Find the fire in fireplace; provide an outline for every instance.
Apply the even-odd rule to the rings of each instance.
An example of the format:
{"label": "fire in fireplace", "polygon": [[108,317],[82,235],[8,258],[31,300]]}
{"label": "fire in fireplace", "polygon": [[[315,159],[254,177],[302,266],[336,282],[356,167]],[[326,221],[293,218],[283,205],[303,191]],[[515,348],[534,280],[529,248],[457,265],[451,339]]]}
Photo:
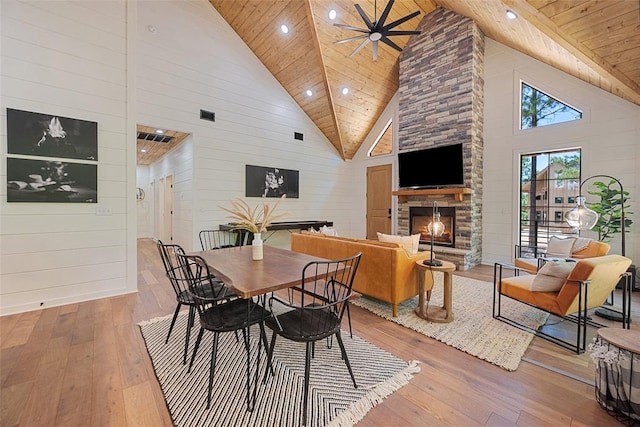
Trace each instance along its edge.
{"label": "fire in fireplace", "polygon": [[[409,212],[409,228],[410,234],[415,234],[420,233],[420,243],[430,244],[431,238],[428,228],[429,223],[432,221],[432,207],[410,207]],[[434,237],[434,245],[455,247],[455,207],[439,207],[438,210],[441,215],[440,221],[445,225],[445,231],[440,237]]]}

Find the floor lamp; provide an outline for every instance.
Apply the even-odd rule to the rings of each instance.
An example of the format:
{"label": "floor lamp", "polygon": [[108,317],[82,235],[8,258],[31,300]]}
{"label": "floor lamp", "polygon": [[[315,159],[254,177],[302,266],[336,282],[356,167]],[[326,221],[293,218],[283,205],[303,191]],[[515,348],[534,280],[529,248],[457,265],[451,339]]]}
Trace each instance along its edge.
{"label": "floor lamp", "polygon": [[[577,206],[572,209],[565,214],[565,220],[571,226],[580,230],[592,229],[598,221],[598,214],[586,206],[586,197],[582,196],[582,187],[587,181],[596,178],[608,178],[614,181],[619,185],[621,198],[620,204],[621,208],[621,255],[625,257],[625,226],[624,203],[624,191],[620,180],[608,175],[594,175],[582,181],[579,187],[579,195],[577,198]],[[601,317],[616,321],[623,322],[621,314],[606,308],[600,308],[595,310],[595,314]]]}
{"label": "floor lamp", "polygon": [[444,224],[440,220],[440,213],[438,210],[438,204],[434,200],[432,211],[432,221],[428,225],[428,230],[430,234],[430,260],[424,260],[423,264],[427,266],[441,266],[442,262],[438,260],[434,259],[433,251],[434,243],[434,237],[440,237],[444,232]]}

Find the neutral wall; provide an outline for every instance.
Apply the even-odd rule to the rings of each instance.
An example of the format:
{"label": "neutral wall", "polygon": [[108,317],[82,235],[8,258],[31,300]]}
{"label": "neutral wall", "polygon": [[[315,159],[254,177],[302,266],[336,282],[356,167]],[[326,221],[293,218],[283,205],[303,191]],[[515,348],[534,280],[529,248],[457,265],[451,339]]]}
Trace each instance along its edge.
{"label": "neutral wall", "polygon": [[136,167],[136,177],[137,187],[143,190],[145,195],[144,199],[136,201],[137,223],[137,238],[148,238],[153,237],[154,222],[153,220],[154,196],[153,191],[154,185],[151,184],[150,169],[148,165],[140,165]]}
{"label": "neutral wall", "polygon": [[[174,219],[174,227],[181,233],[173,238],[187,248],[198,248],[198,230],[214,228],[230,221],[220,206],[230,207],[230,200],[245,195],[245,164],[298,170],[300,174],[300,198],[281,201],[277,212],[287,212],[286,220],[332,220],[341,235],[351,235],[363,221],[363,209],[353,205],[353,171],[349,162],[343,162],[333,147],[264,66],[211,6],[205,1],[193,2],[147,2],[139,4],[139,59],[138,72],[139,123],[151,126],[168,128],[190,133],[193,146],[193,183],[174,183],[176,214],[184,219]],[[210,122],[199,119],[199,109],[216,112],[216,122]],[[294,132],[304,133],[304,141],[294,140]],[[249,204],[263,203],[263,198],[249,198]],[[167,170],[175,167],[171,159],[166,159]],[[276,199],[266,199],[272,204]]]}
{"label": "neutral wall", "polygon": [[[135,253],[136,219],[129,214],[135,207],[135,169],[127,167],[135,163],[135,148],[126,143],[134,138],[135,124],[128,119],[133,114],[130,71],[133,67],[126,52],[133,38],[127,39],[127,22],[136,22],[135,11],[124,2],[64,2],[3,0],[0,4],[1,67],[0,88],[0,174],[2,178],[0,188],[0,313],[4,314],[136,291],[136,264]],[[19,109],[98,122],[98,204],[28,203],[7,203],[6,182],[6,108]],[[98,216],[97,209],[110,214]],[[106,21],[109,25],[95,25]]]}

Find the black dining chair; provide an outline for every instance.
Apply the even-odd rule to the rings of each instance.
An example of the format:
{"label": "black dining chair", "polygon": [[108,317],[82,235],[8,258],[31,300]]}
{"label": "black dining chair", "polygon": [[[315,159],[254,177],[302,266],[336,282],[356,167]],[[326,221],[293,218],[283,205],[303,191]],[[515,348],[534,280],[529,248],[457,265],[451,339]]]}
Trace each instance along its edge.
{"label": "black dining chair", "polygon": [[[185,344],[183,358],[183,365],[186,361],[192,327],[194,323],[196,310],[194,301],[188,291],[190,283],[181,268],[177,258],[178,255],[183,255],[184,251],[181,246],[173,244],[164,244],[159,239],[157,246],[159,252],[165,269],[166,274],[171,284],[175,294],[177,303],[167,336],[164,343],[167,344],[182,306],[185,305],[189,307],[189,311],[185,339]],[[217,294],[223,293],[227,300],[236,297],[223,283],[217,280],[213,276],[208,278]]]}
{"label": "black dining chair", "polygon": [[[269,312],[252,299],[228,299],[223,289],[218,288],[213,281],[207,280],[211,276],[209,267],[202,257],[195,255],[177,254],[180,265],[189,281],[189,293],[199,314],[200,328],[188,369],[190,373],[205,330],[214,334],[213,340],[207,397],[207,409],[210,409],[213,381],[215,374],[219,337],[221,333],[242,331],[244,344],[247,355],[247,400],[249,404],[250,347],[248,329],[252,325],[259,325],[262,344],[267,350],[268,346],[264,325],[264,320],[270,316]],[[256,368],[256,376],[259,369],[259,356]]]}
{"label": "black dining chair", "polygon": [[265,383],[270,371],[273,376],[272,360],[277,336],[298,342],[306,342],[306,348],[302,418],[302,424],[306,426],[308,402],[310,367],[315,342],[327,338],[335,336],[340,347],[342,357],[350,374],[354,387],[358,387],[341,336],[341,322],[352,292],[353,282],[362,254],[359,253],[349,258],[330,261],[313,261],[306,265],[302,272],[301,286],[292,289],[297,296],[287,302],[276,296],[268,298],[268,307],[272,313],[282,313],[266,319],[265,323],[273,332],[268,354],[267,368],[264,378]]}
{"label": "black dining chair", "polygon": [[247,232],[240,230],[233,230],[229,231],[225,230],[203,230],[198,233],[202,251],[239,246],[245,246],[249,234]]}

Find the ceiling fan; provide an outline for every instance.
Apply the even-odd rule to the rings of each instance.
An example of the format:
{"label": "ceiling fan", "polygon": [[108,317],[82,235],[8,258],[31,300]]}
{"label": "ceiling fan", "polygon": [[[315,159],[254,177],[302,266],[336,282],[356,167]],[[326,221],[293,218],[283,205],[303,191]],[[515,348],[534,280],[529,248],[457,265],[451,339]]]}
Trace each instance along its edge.
{"label": "ceiling fan", "polygon": [[339,44],[364,39],[362,42],[349,56],[352,57],[365,47],[370,42],[372,43],[373,55],[373,60],[376,61],[378,57],[378,42],[381,41],[391,47],[401,52],[402,50],[398,45],[389,39],[390,36],[411,35],[415,35],[420,34],[420,31],[397,31],[392,29],[420,14],[420,11],[416,11],[404,17],[385,25],[386,20],[393,5],[395,0],[389,0],[381,16],[377,20],[377,0],[374,3],[374,20],[371,21],[359,4],[355,4],[355,8],[368,28],[360,28],[342,24],[334,23],[334,26],[358,32],[365,33],[361,35],[340,40],[334,42],[334,44]]}

